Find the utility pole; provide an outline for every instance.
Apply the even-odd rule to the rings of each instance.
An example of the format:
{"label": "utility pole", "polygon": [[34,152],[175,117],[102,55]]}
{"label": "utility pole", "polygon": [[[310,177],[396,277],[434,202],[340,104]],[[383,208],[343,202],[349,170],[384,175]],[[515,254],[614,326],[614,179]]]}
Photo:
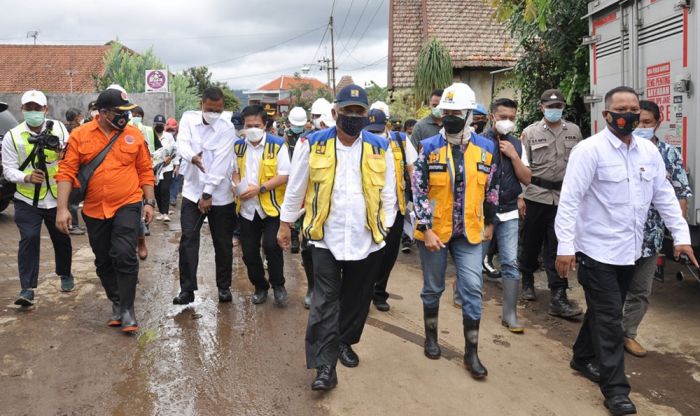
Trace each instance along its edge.
{"label": "utility pole", "polygon": [[27,32],[27,38],[33,38],[34,40],[34,45],[36,45],[37,40],[39,33],[39,31],[31,31]]}
{"label": "utility pole", "polygon": [[331,61],[329,58],[325,57],[317,61],[319,62],[317,63],[321,63],[325,64],[321,66],[321,70],[325,70],[327,73],[327,82],[329,90],[333,90],[333,86],[331,76]]}
{"label": "utility pole", "polygon": [[333,96],[336,97],[336,76],[335,72],[337,68],[336,69],[335,58],[334,33],[333,21],[333,17],[331,14],[329,23],[331,38],[331,64],[332,82],[332,86]]}

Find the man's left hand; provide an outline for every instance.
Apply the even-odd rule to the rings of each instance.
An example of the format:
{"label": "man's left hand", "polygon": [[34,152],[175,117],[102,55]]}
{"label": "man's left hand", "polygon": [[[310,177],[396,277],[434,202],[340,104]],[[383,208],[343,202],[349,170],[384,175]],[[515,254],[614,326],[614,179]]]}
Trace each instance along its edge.
{"label": "man's left hand", "polygon": [[260,187],[257,185],[253,184],[249,184],[248,187],[244,193],[240,195],[241,200],[247,200],[255,197],[259,195]]}
{"label": "man's left hand", "polygon": [[152,221],[154,217],[154,207],[150,205],[146,204],[145,206],[144,204],[144,222],[149,225]]}
{"label": "man's left hand", "polygon": [[693,249],[691,245],[676,245],[674,248],[674,257],[677,261],[682,254],[686,255],[690,261],[696,268],[700,267],[695,257]]}
{"label": "man's left hand", "polygon": [[499,143],[499,147],[501,154],[511,159],[516,158],[518,157],[515,149],[513,145],[507,140],[500,140]]}
{"label": "man's left hand", "polygon": [[488,241],[492,240],[493,236],[494,229],[494,225],[492,224],[488,225],[484,228],[484,234],[483,239],[484,241]]}
{"label": "man's left hand", "polygon": [[211,209],[213,200],[212,198],[206,199],[200,198],[198,202],[198,208],[200,212],[204,214],[208,214]]}

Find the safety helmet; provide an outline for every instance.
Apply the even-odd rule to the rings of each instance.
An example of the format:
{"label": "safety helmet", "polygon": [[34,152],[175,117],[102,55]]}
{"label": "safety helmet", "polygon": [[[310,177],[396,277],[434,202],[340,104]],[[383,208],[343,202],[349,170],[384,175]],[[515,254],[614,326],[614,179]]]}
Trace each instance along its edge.
{"label": "safety helmet", "polygon": [[376,101],[371,105],[370,110],[374,109],[378,109],[382,111],[383,111],[386,116],[387,119],[390,118],[390,111],[389,107],[385,102],[381,101]]}
{"label": "safety helmet", "polygon": [[328,101],[324,98],[318,98],[312,105],[311,110],[311,114],[316,115],[322,115],[325,111],[326,109],[331,107],[331,105],[329,101]]}
{"label": "safety helmet", "polygon": [[321,120],[328,128],[335,127],[336,123],[332,115],[332,107],[329,106],[321,115]]}
{"label": "safety helmet", "polygon": [[474,91],[465,83],[458,82],[445,89],[442,96],[439,104],[437,108],[440,110],[471,110],[477,107],[476,99]]}
{"label": "safety helmet", "polygon": [[299,107],[293,107],[288,115],[288,119],[291,124],[295,126],[304,126],[307,122],[307,116],[306,112],[303,108]]}

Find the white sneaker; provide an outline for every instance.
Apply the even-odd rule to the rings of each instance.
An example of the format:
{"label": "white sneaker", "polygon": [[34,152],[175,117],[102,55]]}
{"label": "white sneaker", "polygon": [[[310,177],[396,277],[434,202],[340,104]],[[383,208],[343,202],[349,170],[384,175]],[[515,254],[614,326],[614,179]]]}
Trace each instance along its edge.
{"label": "white sneaker", "polygon": [[171,220],[169,216],[170,215],[164,214],[162,220],[165,222],[170,222]]}
{"label": "white sneaker", "polygon": [[169,210],[168,215],[173,215],[175,213],[174,210]]}
{"label": "white sneaker", "polygon": [[164,214],[159,214],[161,213],[157,214],[156,219],[156,220],[161,221],[162,221],[164,216],[162,215]]}

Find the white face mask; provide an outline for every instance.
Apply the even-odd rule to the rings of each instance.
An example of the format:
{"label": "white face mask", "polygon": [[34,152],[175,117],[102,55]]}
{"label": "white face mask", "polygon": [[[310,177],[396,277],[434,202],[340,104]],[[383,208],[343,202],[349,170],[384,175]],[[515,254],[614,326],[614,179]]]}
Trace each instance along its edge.
{"label": "white face mask", "polygon": [[638,128],[633,131],[633,134],[637,136],[645,139],[650,140],[654,137],[655,133],[655,129],[653,128]]}
{"label": "white face mask", "polygon": [[202,112],[202,116],[204,121],[208,124],[211,125],[215,123],[221,117],[221,113],[213,112]]}
{"label": "white face mask", "polygon": [[321,128],[321,119],[319,116],[318,118],[314,118],[312,121],[315,128],[320,130]]}
{"label": "white face mask", "polygon": [[505,136],[513,132],[515,127],[515,123],[513,121],[509,120],[500,120],[496,122],[495,127],[496,131],[500,134]]}
{"label": "white face mask", "polygon": [[261,141],[265,132],[263,129],[257,128],[247,128],[249,129],[245,129],[241,132],[242,134],[248,142],[253,143],[257,143]]}
{"label": "white face mask", "polygon": [[90,114],[93,119],[98,115],[99,111],[98,110],[94,110],[90,112]]}

